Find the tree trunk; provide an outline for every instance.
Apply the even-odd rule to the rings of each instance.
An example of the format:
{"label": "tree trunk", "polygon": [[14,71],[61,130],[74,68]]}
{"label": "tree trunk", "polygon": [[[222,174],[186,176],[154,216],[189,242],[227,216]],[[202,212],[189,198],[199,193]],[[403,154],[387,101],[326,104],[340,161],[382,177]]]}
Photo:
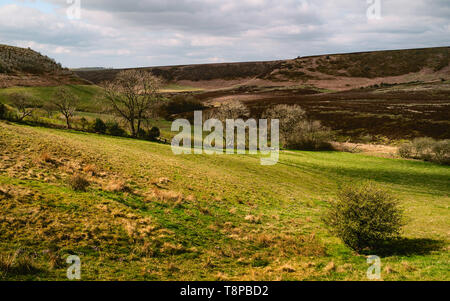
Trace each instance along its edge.
{"label": "tree trunk", "polygon": [[71,129],[70,121],[68,116],[66,116],[66,120],[67,128],[70,129]]}
{"label": "tree trunk", "polygon": [[135,123],[134,120],[130,120],[129,123],[130,121],[130,128],[132,133],[132,137],[136,137]]}
{"label": "tree trunk", "polygon": [[138,119],[137,128],[137,133],[139,133],[141,125],[141,119]]}

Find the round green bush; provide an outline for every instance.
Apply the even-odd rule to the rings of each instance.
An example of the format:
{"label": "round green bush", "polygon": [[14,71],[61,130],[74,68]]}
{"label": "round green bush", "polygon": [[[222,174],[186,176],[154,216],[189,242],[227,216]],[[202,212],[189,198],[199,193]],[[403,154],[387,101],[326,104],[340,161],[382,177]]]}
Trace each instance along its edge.
{"label": "round green bush", "polygon": [[98,118],[96,118],[93,125],[93,129],[96,133],[105,134],[107,129],[106,125],[102,119]]}
{"label": "round green bush", "polygon": [[114,136],[126,136],[127,134],[125,130],[121,128],[117,122],[108,122],[106,125],[108,134]]}
{"label": "round green bush", "polygon": [[333,202],[324,219],[331,232],[337,236],[348,246],[356,251],[360,251],[366,249],[375,249],[385,241],[393,239],[399,236],[401,229],[404,224],[403,211],[399,208],[398,201],[388,192],[372,182],[365,182],[360,184],[346,186],[339,192],[337,200]]}

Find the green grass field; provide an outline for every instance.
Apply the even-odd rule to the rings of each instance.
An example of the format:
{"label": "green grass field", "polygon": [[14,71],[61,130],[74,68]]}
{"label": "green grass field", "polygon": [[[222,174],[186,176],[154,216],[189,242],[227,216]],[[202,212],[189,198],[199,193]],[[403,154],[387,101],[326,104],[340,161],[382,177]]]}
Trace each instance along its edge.
{"label": "green grass field", "polygon": [[[450,188],[450,168],[418,161],[380,158],[351,153],[283,151],[276,166],[261,166],[258,156],[242,155],[173,155],[169,145],[69,131],[0,123],[0,279],[65,280],[67,265],[64,260],[69,254],[78,255],[82,262],[81,280],[366,280],[367,263],[365,255],[355,253],[327,232],[320,218],[342,184],[369,179],[379,183],[399,198],[408,218],[403,234],[404,240],[384,254],[372,254],[381,256],[382,280],[449,280]],[[67,184],[71,174],[83,174],[91,184],[86,192],[76,192]],[[4,268],[15,252],[23,262],[14,268]]]}
{"label": "green grass field", "polygon": [[[64,85],[70,92],[72,94],[76,96],[80,99],[80,104],[77,109],[80,111],[93,112],[97,112],[101,111],[101,102],[99,102],[97,98],[101,93],[101,88],[97,86],[93,85]],[[0,102],[8,103],[8,94],[13,93],[28,93],[44,103],[50,101],[59,86],[48,86],[46,87],[15,87],[0,89]]]}

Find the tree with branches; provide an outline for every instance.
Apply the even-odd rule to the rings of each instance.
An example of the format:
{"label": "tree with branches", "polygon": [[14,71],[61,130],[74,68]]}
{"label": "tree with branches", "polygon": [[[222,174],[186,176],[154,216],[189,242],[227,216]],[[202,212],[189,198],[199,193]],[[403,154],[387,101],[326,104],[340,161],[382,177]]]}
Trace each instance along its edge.
{"label": "tree with branches", "polygon": [[51,104],[65,117],[68,130],[71,129],[71,125],[70,120],[73,117],[79,103],[79,98],[68,90],[67,88],[61,87],[55,92],[51,101]]}
{"label": "tree with branches", "polygon": [[8,99],[12,106],[16,108],[19,114],[18,116],[18,120],[21,121],[25,119],[26,117],[31,116],[33,112],[36,107],[37,103],[36,99],[34,97],[27,93],[13,93],[9,95]]}
{"label": "tree with branches", "polygon": [[102,82],[102,85],[105,91],[105,98],[112,106],[113,111],[128,122],[132,136],[136,137],[140,131],[142,122],[151,116],[152,109],[157,102],[159,97],[158,92],[161,87],[162,80],[146,71],[140,70],[124,70],[119,73],[113,81]]}

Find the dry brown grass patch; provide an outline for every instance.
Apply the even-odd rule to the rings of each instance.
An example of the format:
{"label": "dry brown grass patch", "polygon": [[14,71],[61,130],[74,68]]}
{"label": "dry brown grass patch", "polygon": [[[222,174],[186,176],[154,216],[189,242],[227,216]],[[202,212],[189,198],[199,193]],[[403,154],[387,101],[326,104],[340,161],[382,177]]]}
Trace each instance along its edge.
{"label": "dry brown grass patch", "polygon": [[37,266],[32,257],[24,254],[22,254],[21,250],[17,250],[14,254],[0,254],[0,275],[5,275],[9,274],[18,275],[22,275],[33,274],[42,270]]}
{"label": "dry brown grass patch", "polygon": [[75,174],[69,178],[69,184],[73,190],[85,192],[90,185],[90,183],[83,175],[79,174]]}
{"label": "dry brown grass patch", "polygon": [[211,214],[210,210],[206,207],[199,207],[199,210],[202,214],[207,215],[211,215]]}
{"label": "dry brown grass patch", "polygon": [[313,235],[307,236],[303,235],[276,234],[262,233],[248,235],[247,239],[261,248],[266,248],[271,250],[269,251],[279,254],[279,256],[289,256],[293,255],[306,256],[321,256],[325,255],[325,246]]}
{"label": "dry brown grass patch", "polygon": [[187,252],[187,250],[180,244],[175,244],[167,242],[164,242],[161,248],[161,252],[165,254],[174,255],[182,254],[183,253]]}
{"label": "dry brown grass patch", "polygon": [[245,221],[250,222],[248,223],[253,223],[257,224],[261,222],[261,218],[253,215],[248,215],[245,217]]}
{"label": "dry brown grass patch", "polygon": [[169,190],[165,190],[153,189],[152,194],[151,196],[162,202],[166,203],[175,204],[181,204],[184,199],[183,195],[181,193]]}
{"label": "dry brown grass patch", "polygon": [[110,181],[102,188],[106,191],[113,192],[130,192],[131,190],[129,186],[127,185],[125,181],[119,179],[115,179]]}
{"label": "dry brown grass patch", "polygon": [[186,197],[186,201],[191,202],[195,202],[196,200],[196,199],[194,195],[190,195]]}
{"label": "dry brown grass patch", "polygon": [[39,163],[53,163],[55,162],[52,158],[50,154],[47,152],[41,152],[36,159],[36,162]]}
{"label": "dry brown grass patch", "polygon": [[5,188],[0,187],[0,200],[5,199],[9,199],[13,197],[9,190]]}
{"label": "dry brown grass patch", "polygon": [[336,266],[334,262],[333,261],[329,262],[325,267],[324,270],[326,273],[330,273],[336,270]]}
{"label": "dry brown grass patch", "polygon": [[296,269],[291,266],[292,265],[286,264],[284,265],[279,269],[283,272],[292,273],[296,271]]}
{"label": "dry brown grass patch", "polygon": [[88,174],[92,176],[96,175],[98,173],[98,169],[97,168],[94,164],[90,164],[86,165],[83,169],[83,171],[87,174]]}

